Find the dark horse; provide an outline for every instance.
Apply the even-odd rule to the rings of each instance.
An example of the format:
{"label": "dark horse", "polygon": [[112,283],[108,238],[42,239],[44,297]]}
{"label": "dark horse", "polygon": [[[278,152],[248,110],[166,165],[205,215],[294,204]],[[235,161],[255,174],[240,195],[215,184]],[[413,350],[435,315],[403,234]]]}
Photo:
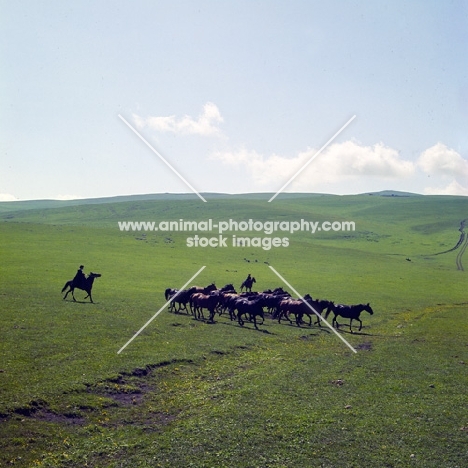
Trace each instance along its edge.
{"label": "dark horse", "polygon": [[[259,330],[257,324],[263,324],[264,318],[263,308],[259,299],[249,300],[244,298],[240,298],[235,302],[235,307],[238,311],[237,317],[239,325],[243,326],[245,322],[242,318],[242,314],[248,316],[250,321],[253,321],[255,329]],[[257,317],[260,317],[262,319],[260,323],[257,322]]]}
{"label": "dark horse", "polygon": [[177,313],[183,310],[187,311],[187,304],[189,303],[190,297],[192,293],[188,290],[182,290],[167,288],[165,291],[165,295],[166,301],[169,301],[168,311],[173,312]]}
{"label": "dark horse", "polygon": [[91,272],[80,284],[75,284],[74,280],[67,281],[63,287],[61,292],[64,292],[68,287],[69,289],[63,298],[63,299],[67,299],[66,298],[71,291],[73,299],[75,301],[74,293],[74,289],[78,288],[79,289],[83,290],[88,293],[84,299],[89,297],[92,304],[93,302],[91,292],[93,284],[95,278],[101,277],[101,274]]}
{"label": "dark horse", "polygon": [[350,319],[350,330],[352,334],[352,321],[356,320],[360,322],[359,332],[362,328],[362,322],[359,317],[362,311],[367,311],[371,315],[373,315],[373,311],[369,303],[365,304],[352,305],[348,305],[336,304],[330,303],[326,313],[325,318],[326,320],[331,310],[334,314],[332,323],[332,327],[336,322],[336,328],[338,328],[339,324],[336,319],[338,315],[339,316]]}
{"label": "dark horse", "polygon": [[254,277],[250,278],[249,278],[244,281],[241,286],[240,289],[241,293],[243,290],[243,288],[247,289],[245,290],[251,292],[253,283],[256,283],[256,281]]}

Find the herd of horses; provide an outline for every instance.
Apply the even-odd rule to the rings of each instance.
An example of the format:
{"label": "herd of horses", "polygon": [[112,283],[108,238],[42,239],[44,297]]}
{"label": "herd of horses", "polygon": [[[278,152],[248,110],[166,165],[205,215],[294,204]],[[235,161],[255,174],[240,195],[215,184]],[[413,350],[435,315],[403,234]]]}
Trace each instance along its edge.
{"label": "herd of horses", "polygon": [[[311,327],[313,323],[321,327],[322,313],[326,321],[330,313],[334,314],[332,322],[332,326],[339,328],[337,317],[339,316],[350,320],[349,327],[352,334],[352,324],[353,320],[359,321],[359,332],[362,328],[361,312],[365,311],[372,315],[373,311],[369,303],[353,305],[335,304],[333,301],[314,299],[308,294],[301,298],[295,299],[286,291],[281,288],[259,292],[252,292],[251,287],[255,280],[253,277],[248,291],[237,293],[232,283],[218,289],[214,283],[204,287],[194,286],[185,290],[180,290],[169,288],[165,289],[165,299],[169,304],[168,308],[170,312],[180,313],[184,311],[188,314],[192,314],[196,320],[205,320],[204,309],[209,313],[208,322],[214,323],[215,315],[229,314],[230,320],[237,320],[240,326],[244,325],[246,320],[252,322],[256,329],[263,324],[266,313],[279,323],[284,319],[293,325],[292,317],[297,326],[306,325]],[[241,290],[246,286],[244,281]]]}
{"label": "herd of horses", "polygon": [[[233,285],[229,284],[218,290],[214,283],[204,287],[194,286],[185,290],[180,290],[168,288],[165,291],[165,298],[169,303],[169,311],[190,313],[198,320],[205,320],[203,310],[206,309],[209,313],[208,322],[214,323],[215,314],[228,313],[231,320],[237,320],[240,326],[244,325],[246,320],[253,322],[255,329],[264,322],[265,312],[280,323],[283,318],[293,325],[292,316],[297,326],[305,325],[312,326],[315,317],[315,325],[321,326],[322,314],[325,313],[325,321],[331,312],[334,314],[331,326],[340,327],[336,317],[340,316],[350,320],[349,325],[351,334],[353,320],[359,321],[359,332],[362,328],[361,312],[365,311],[372,315],[373,311],[369,303],[353,305],[336,304],[332,301],[314,299],[308,294],[301,298],[295,299],[286,291],[281,288],[259,292],[252,292],[252,285],[257,281],[250,277],[241,284],[241,292],[237,293]],[[79,284],[75,284],[74,280],[67,281],[61,291],[65,293],[64,300],[70,292],[75,302],[74,292],[76,288],[86,291],[91,302],[93,302],[91,291],[95,279],[102,276],[97,273],[91,273]]]}

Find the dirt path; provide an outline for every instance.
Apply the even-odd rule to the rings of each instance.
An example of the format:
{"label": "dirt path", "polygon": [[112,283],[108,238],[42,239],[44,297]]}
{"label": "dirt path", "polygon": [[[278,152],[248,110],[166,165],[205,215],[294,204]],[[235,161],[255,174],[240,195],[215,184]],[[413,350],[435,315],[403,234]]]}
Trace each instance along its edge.
{"label": "dirt path", "polygon": [[461,233],[460,240],[462,241],[460,245],[461,246],[460,250],[457,255],[456,259],[457,269],[463,271],[464,271],[464,269],[462,263],[462,257],[468,245],[468,237],[465,232],[464,230],[465,226],[467,220],[463,220],[461,223],[460,229],[459,229]]}
{"label": "dirt path", "polygon": [[430,255],[432,256],[439,255],[451,252],[460,249],[456,257],[456,262],[457,270],[464,271],[464,268],[462,262],[462,258],[468,245],[468,237],[465,231],[466,224],[468,223],[468,218],[461,221],[459,230],[460,232],[460,236],[458,241],[456,245],[452,248],[445,251],[440,252]]}

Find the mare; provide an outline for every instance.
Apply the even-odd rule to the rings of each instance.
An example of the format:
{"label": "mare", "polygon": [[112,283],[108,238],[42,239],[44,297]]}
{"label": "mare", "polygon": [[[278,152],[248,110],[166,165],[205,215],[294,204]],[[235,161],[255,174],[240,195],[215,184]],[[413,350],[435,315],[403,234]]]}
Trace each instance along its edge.
{"label": "mare", "polygon": [[78,288],[87,292],[87,296],[83,299],[90,298],[90,303],[93,303],[91,292],[92,291],[93,283],[95,278],[101,277],[101,274],[91,272],[84,280],[79,283],[81,284],[75,284],[74,280],[67,281],[63,287],[61,292],[64,292],[68,287],[69,289],[63,297],[64,301],[70,292],[72,293],[73,300],[76,301],[74,294],[74,289]]}
{"label": "mare", "polygon": [[348,305],[338,304],[336,305],[332,302],[328,308],[325,317],[326,320],[330,312],[334,313],[332,324],[336,323],[336,328],[339,328],[339,324],[336,320],[338,315],[339,316],[350,319],[350,332],[353,333],[352,328],[352,321],[356,320],[360,322],[359,332],[362,328],[362,322],[359,317],[361,312],[364,311],[368,312],[371,315],[373,315],[373,311],[369,303],[365,304],[352,305]]}
{"label": "mare", "polygon": [[262,324],[264,320],[263,307],[262,307],[259,299],[250,300],[243,298],[241,298],[236,301],[235,307],[238,312],[237,317],[239,325],[242,326],[244,325],[244,320],[242,319],[242,315],[248,315],[251,322],[253,320],[255,328],[258,330],[257,323],[257,316],[262,318],[262,322],[259,324]]}
{"label": "mare", "polygon": [[[189,303],[191,294],[188,290],[182,290],[180,291],[174,290],[178,292],[174,293],[171,297],[171,300],[169,308],[170,311],[180,312],[182,309],[188,312],[187,309],[187,304]],[[176,305],[177,303],[178,307],[176,309]]]}
{"label": "mare", "polygon": [[208,294],[212,291],[216,290],[217,289],[214,283],[211,284],[206,287],[194,286],[193,286],[190,288],[188,290],[190,294],[199,293]]}
{"label": "mare", "polygon": [[215,293],[206,294],[200,293],[195,293],[190,296],[190,305],[194,315],[195,319],[204,319],[203,312],[203,308],[208,309],[210,313],[209,322],[214,322],[214,317],[215,313],[219,300],[219,295]]}
{"label": "mare", "polygon": [[320,317],[315,313],[308,307],[305,308],[303,312],[304,314],[309,316],[309,324],[311,324],[312,319],[312,315],[314,315],[318,318],[314,324],[321,326],[321,322],[322,318],[321,316],[324,310],[328,309],[333,302],[326,300],[315,300],[307,301],[310,306],[320,315]]}
{"label": "mare", "polygon": [[312,301],[312,297],[308,294],[302,299],[295,300],[293,299],[283,299],[279,304],[278,323],[281,323],[281,318],[284,317],[292,324],[289,314],[294,314],[296,318],[295,320],[297,326],[300,326],[303,320],[304,315],[307,315],[309,317],[309,321],[308,325],[311,326],[311,319],[310,310],[307,305],[306,302],[310,304]]}

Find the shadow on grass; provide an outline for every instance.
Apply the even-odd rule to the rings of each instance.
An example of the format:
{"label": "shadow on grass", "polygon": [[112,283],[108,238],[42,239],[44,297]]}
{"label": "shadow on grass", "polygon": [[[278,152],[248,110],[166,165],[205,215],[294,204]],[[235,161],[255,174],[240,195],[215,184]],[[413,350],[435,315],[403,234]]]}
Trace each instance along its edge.
{"label": "shadow on grass", "polygon": [[[218,321],[220,322],[215,322],[215,324],[239,328],[239,329],[243,329],[256,332],[260,332],[271,335],[275,335],[275,333],[271,332],[265,328],[261,328],[265,325],[258,325],[259,329],[255,329],[253,325],[249,322],[247,322],[242,326],[239,325],[237,321],[223,322],[225,321]],[[252,325],[253,326],[248,326],[248,325]]]}
{"label": "shadow on grass", "polygon": [[344,334],[348,334],[354,336],[373,336],[377,337],[384,336],[386,335],[377,334],[374,334],[356,331],[352,331],[341,329],[340,328],[336,330]]}
{"label": "shadow on grass", "polygon": [[65,302],[70,303],[84,304],[88,304],[95,305],[100,303],[98,302],[93,302],[82,300],[76,300],[74,301],[73,299],[69,300],[70,299],[64,299]]}

